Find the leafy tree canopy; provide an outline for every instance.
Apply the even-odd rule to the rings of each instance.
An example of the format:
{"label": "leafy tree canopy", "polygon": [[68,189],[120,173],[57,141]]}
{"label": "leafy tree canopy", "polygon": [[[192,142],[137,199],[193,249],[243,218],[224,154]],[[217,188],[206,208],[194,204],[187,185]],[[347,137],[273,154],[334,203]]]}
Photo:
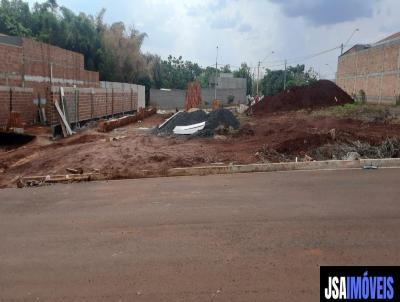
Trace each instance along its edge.
{"label": "leafy tree canopy", "polygon": [[[289,66],[286,71],[286,89],[295,86],[301,86],[308,85],[316,81],[317,81],[317,75],[315,71],[311,68],[305,72],[305,65],[299,65],[295,66]],[[285,71],[283,70],[271,70],[267,69],[264,77],[261,82],[262,92],[265,95],[272,96],[284,91]]]}
{"label": "leafy tree canopy", "polygon": [[[116,22],[112,24],[106,24],[103,19],[106,10],[102,10],[95,16],[82,13],[77,14],[66,7],[58,5],[57,0],[49,0],[39,3],[35,3],[31,9],[28,3],[21,0],[0,0],[0,33],[16,36],[28,37],[63,48],[84,54],[85,60],[85,68],[89,70],[98,71],[101,80],[144,84],[148,90],[150,87],[159,88],[165,88],[186,89],[188,82],[198,80],[202,87],[208,87],[210,78],[217,73],[215,67],[209,67],[203,68],[196,63],[184,60],[181,56],[177,57],[170,56],[165,60],[156,54],[142,53],[142,46],[147,35],[132,26],[128,28],[123,22]],[[238,70],[234,71],[234,77],[243,77],[247,79],[248,93],[250,93],[252,84],[249,67],[244,62]],[[219,68],[218,72],[228,73],[233,72],[228,64]]]}

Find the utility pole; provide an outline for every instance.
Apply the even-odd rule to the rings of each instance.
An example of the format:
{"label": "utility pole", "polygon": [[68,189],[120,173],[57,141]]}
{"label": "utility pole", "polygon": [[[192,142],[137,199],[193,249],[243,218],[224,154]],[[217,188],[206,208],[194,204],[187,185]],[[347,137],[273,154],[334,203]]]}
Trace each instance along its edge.
{"label": "utility pole", "polygon": [[272,51],[268,54],[267,54],[263,60],[258,62],[258,66],[257,79],[256,87],[257,85],[256,93],[257,91],[257,97],[259,94],[259,89],[260,73],[260,67],[261,63],[263,63],[267,58],[273,54],[274,54],[274,51]]}
{"label": "utility pole", "polygon": [[341,55],[342,55],[344,50],[344,46],[347,46],[350,41],[356,32],[360,31],[359,30],[357,27],[351,34],[347,40],[346,42],[341,44]]}
{"label": "utility pole", "polygon": [[218,45],[216,48],[216,60],[215,71],[214,88],[214,98],[216,101],[217,97],[217,74],[218,70],[217,67],[218,69],[217,65],[218,66],[217,62],[218,58]]}
{"label": "utility pole", "polygon": [[257,89],[256,87],[257,97],[259,94],[259,72],[261,61],[258,62],[257,75],[257,80],[256,85]]}
{"label": "utility pole", "polygon": [[285,63],[284,78],[284,92],[286,89],[286,79],[287,65],[287,61],[285,58]]}

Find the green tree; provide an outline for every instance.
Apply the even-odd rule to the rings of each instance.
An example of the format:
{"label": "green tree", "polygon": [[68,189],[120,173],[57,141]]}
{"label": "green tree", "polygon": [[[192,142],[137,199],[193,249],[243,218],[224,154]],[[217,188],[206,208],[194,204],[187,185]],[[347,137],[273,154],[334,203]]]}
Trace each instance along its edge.
{"label": "green tree", "polygon": [[252,79],[251,74],[250,67],[248,67],[247,63],[242,63],[239,69],[233,72],[234,76],[234,77],[241,78],[245,78],[246,80],[247,85],[247,89],[246,93],[247,95],[251,95],[252,93]]}
{"label": "green tree", "polygon": [[19,36],[31,36],[32,32],[30,26],[32,19],[28,3],[24,2],[20,0],[1,0],[0,5],[0,32],[5,34]]}
{"label": "green tree", "polygon": [[[188,61],[183,61],[182,56],[180,56],[177,58],[169,55],[167,60],[161,60],[160,73],[160,82],[162,88],[179,89],[186,89],[187,83],[195,80],[199,77],[202,72],[202,68],[196,63]],[[157,68],[159,66],[155,65]]]}
{"label": "green tree", "polygon": [[200,85],[202,88],[206,88],[209,87],[209,79],[210,81],[211,77],[215,77],[216,73],[216,71],[215,67],[211,67],[209,66],[202,70],[202,71],[198,77],[197,80],[199,81]]}
{"label": "green tree", "polygon": [[228,64],[226,65],[225,65],[221,67],[220,68],[220,72],[223,73],[232,73],[231,69],[229,64]]}
{"label": "green tree", "polygon": [[[317,75],[312,68],[306,71],[305,70],[305,65],[298,65],[294,66],[289,66],[286,71],[286,89],[295,86],[301,86],[308,85],[316,81],[317,81]],[[283,91],[284,87],[285,71],[283,70],[271,70],[267,69],[264,77],[261,82],[262,91],[264,95],[272,96],[277,94]]]}

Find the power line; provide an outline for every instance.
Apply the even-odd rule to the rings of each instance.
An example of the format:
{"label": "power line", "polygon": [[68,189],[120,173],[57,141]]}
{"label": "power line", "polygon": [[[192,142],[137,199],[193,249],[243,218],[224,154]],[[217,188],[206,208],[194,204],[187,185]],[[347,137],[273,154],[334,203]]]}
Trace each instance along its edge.
{"label": "power line", "polygon": [[[314,58],[325,54],[341,48],[341,46],[338,46],[328,49],[315,53],[299,57],[295,57],[287,59],[286,58],[287,64],[292,64],[301,62],[312,59]],[[285,59],[280,59],[282,60],[277,60],[266,62],[266,64],[260,67],[264,68],[268,67],[271,68],[275,67],[284,66],[285,64]],[[219,66],[223,65],[224,66],[228,65],[231,67],[236,68],[240,68],[241,66],[234,65],[228,64],[224,64],[220,63]],[[249,68],[258,68],[258,63],[256,66],[248,65],[246,66]],[[215,65],[213,64],[209,64],[211,65],[205,67],[212,67]]]}
{"label": "power line", "polygon": [[[316,53],[300,57],[298,57],[287,59],[286,60],[288,64],[292,64],[305,61],[316,57],[320,56],[338,49],[342,47],[340,46],[336,46],[336,47],[329,49]],[[268,66],[262,66],[265,67],[271,67],[282,66],[285,64],[285,60],[278,60],[276,61],[271,61],[270,64],[277,63],[277,64],[271,66],[269,63]]]}
{"label": "power line", "polygon": [[[290,58],[288,59],[276,60],[267,62],[262,67],[260,64],[260,68],[274,68],[284,66],[286,61],[287,65],[295,64],[296,63],[300,63],[314,58],[331,52],[333,51],[341,48],[341,45],[315,53],[303,56]],[[228,64],[224,64],[220,63],[219,66],[224,66],[228,65],[233,68],[241,68],[241,66],[234,65]],[[250,69],[254,69],[259,67],[258,63],[257,65],[253,66],[254,65],[248,65],[246,66]],[[211,64],[207,66],[205,67],[215,67],[215,64]],[[348,45],[343,45],[346,46]],[[269,56],[268,54],[267,57]],[[259,61],[262,62],[264,61]]]}

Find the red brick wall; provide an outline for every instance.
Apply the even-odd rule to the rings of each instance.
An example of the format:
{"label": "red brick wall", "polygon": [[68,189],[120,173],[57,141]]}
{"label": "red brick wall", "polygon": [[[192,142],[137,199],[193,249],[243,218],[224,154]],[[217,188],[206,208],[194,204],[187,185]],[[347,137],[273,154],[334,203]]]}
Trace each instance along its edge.
{"label": "red brick wall", "polygon": [[[74,102],[76,89],[70,87],[76,86],[78,91],[77,113],[75,107],[70,110],[73,114],[72,121],[76,118],[81,121],[137,110],[138,96],[136,91],[128,89],[100,89],[99,74],[95,72],[84,70],[84,56],[80,54],[47,44],[28,39],[22,37],[22,46],[0,44],[0,85],[13,86],[13,110],[20,112],[24,123],[31,124],[35,122],[37,114],[37,107],[33,103],[33,99],[40,97],[46,99],[46,117],[51,125],[59,124],[58,116],[55,111],[54,100],[59,99],[59,86],[65,87],[66,103]],[[3,87],[0,91],[0,125],[6,125],[10,113],[9,103],[10,95],[9,91],[10,87]],[[93,94],[91,88],[82,87],[94,87]],[[52,76],[53,83],[49,83]],[[21,87],[30,87],[26,89]]]}
{"label": "red brick wall", "polygon": [[98,72],[84,70],[84,57],[82,54],[70,51],[44,43],[38,42],[32,39],[22,38],[22,47],[13,45],[0,44],[0,85],[26,87],[30,87],[34,88],[34,93],[44,95],[51,85],[50,78],[53,80],[53,85],[57,85],[65,87],[100,87]]}
{"label": "red brick wall", "polygon": [[[75,106],[74,99],[76,89],[78,92],[77,105],[78,109],[77,116],[79,121],[84,121],[116,114],[120,114],[132,111],[137,110],[137,104],[138,96],[136,91],[128,90],[107,89],[99,88],[95,89],[89,88],[79,88],[75,89],[71,88],[64,88],[65,99],[67,103],[66,106]],[[52,91],[47,99],[49,100],[46,110],[49,123],[53,125],[59,124],[58,116],[57,116],[54,105],[54,101],[60,99],[59,87],[53,86]],[[70,117],[71,122],[75,117]]]}
{"label": "red brick wall", "polygon": [[6,125],[9,117],[10,111],[10,103],[9,98],[10,100],[10,95],[9,90],[2,90],[0,86],[0,128],[4,128]]}
{"label": "red brick wall", "polygon": [[12,88],[5,86],[0,86],[0,127],[3,128],[7,125],[7,122],[9,118],[11,106],[13,111],[18,111],[21,115],[22,122],[29,125],[36,122],[37,107],[33,103],[34,96],[33,94],[33,90],[29,88],[22,88],[16,87]]}
{"label": "red brick wall", "polygon": [[8,85],[13,86],[20,85],[22,81],[22,48],[20,47],[2,44],[0,44],[0,85]]}
{"label": "red brick wall", "polygon": [[364,90],[367,98],[367,102],[395,104],[397,98],[400,94],[400,42],[379,45],[368,49],[357,51],[351,51],[338,58],[337,84],[349,94],[358,94],[360,90]]}

